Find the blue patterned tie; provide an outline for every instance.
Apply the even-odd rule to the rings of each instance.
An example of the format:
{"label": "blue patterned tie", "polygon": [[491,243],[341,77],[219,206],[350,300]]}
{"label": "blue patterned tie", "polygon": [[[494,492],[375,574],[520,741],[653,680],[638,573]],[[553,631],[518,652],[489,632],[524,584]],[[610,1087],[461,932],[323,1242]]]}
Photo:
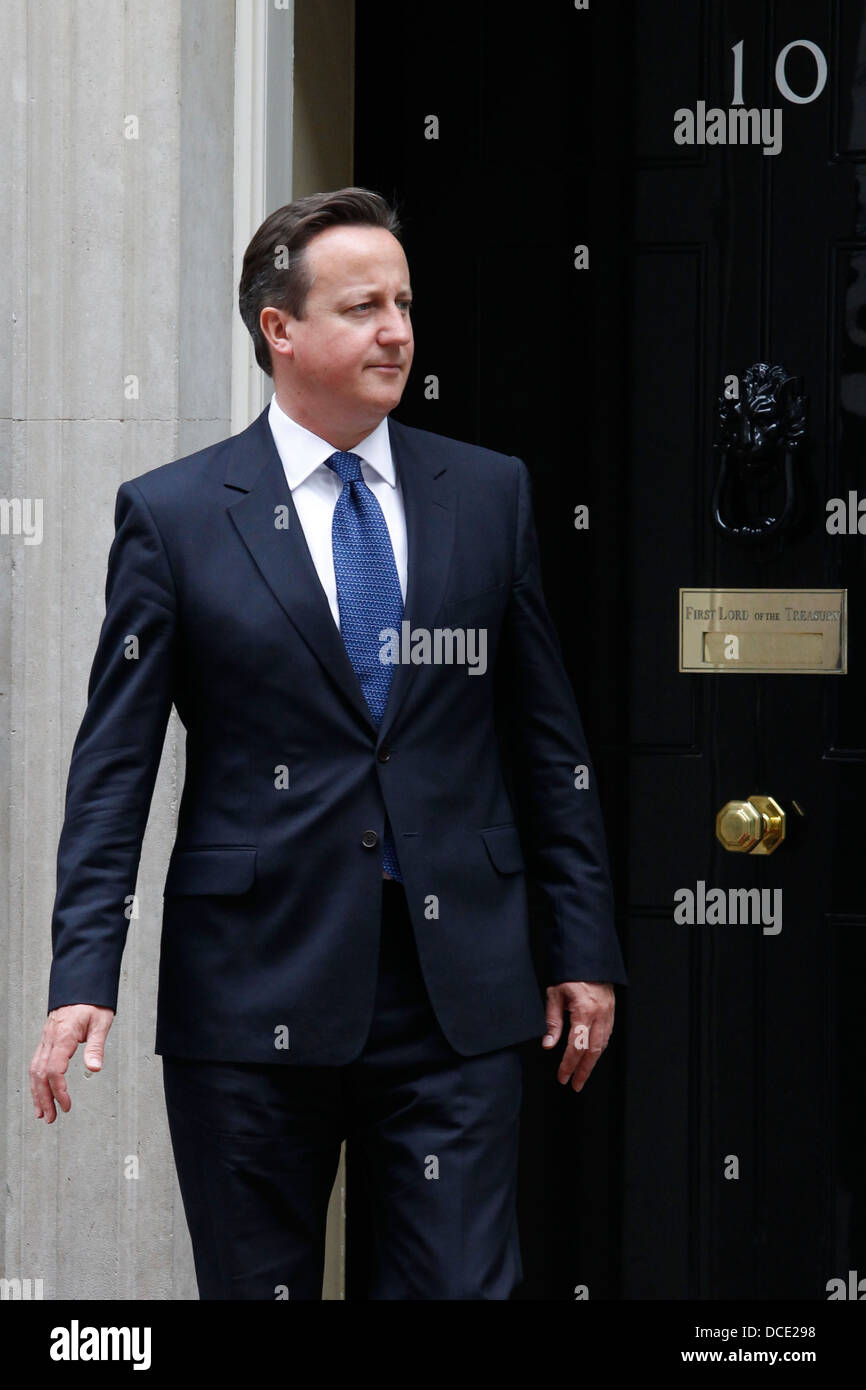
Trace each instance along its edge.
{"label": "blue patterned tie", "polygon": [[[381,725],[393,673],[392,664],[380,662],[380,631],[385,628],[399,629],[403,614],[403,599],[389,532],[379,501],[361,477],[361,458],[354,453],[337,451],[325,463],[341,477],[344,485],[335,506],[332,527],[332,540],[341,634],[376,726]],[[402,881],[391,827],[386,815],[382,866],[396,879]]]}

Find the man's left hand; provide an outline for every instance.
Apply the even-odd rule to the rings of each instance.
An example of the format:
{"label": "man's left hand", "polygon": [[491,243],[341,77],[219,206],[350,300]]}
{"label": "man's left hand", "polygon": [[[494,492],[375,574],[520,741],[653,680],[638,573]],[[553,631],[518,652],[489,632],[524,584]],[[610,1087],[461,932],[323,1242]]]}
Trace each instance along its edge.
{"label": "man's left hand", "polygon": [[565,1009],[570,1015],[570,1024],[567,1042],[557,1075],[561,1084],[567,1083],[570,1077],[573,1089],[579,1093],[607,1044],[613,1029],[615,1000],[613,984],[601,982],[564,982],[546,989],[546,1020],[547,1032],[541,1044],[548,1049],[554,1047],[562,1032]]}

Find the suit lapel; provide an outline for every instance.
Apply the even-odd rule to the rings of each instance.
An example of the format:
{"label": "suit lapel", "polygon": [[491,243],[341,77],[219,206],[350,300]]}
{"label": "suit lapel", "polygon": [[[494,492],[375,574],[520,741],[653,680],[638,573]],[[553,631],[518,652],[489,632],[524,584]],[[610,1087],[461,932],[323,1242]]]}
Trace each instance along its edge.
{"label": "suit lapel", "polygon": [[[249,427],[227,443],[228,461],[224,487],[242,495],[228,504],[228,513],[263,577],[282,608],[337,687],[372,731],[376,727],[315,569],[268,422],[268,407]],[[447,465],[428,459],[418,448],[414,433],[389,417],[389,435],[406,514],[408,553],[407,589],[403,620],[415,628],[431,628],[444,592],[453,544],[456,502],[453,487],[446,481]],[[378,739],[387,736],[408,693],[415,666],[399,664],[395,667]]]}

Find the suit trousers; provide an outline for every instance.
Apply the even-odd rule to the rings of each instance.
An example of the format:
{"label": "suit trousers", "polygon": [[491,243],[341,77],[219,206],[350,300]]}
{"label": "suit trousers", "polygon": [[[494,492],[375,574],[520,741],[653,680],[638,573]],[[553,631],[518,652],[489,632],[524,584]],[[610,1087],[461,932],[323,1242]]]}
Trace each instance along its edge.
{"label": "suit trousers", "polygon": [[[163,1079],[173,1151],[192,1244],[200,1299],[322,1299],[326,1213],[344,1138],[351,1157],[351,1172],[360,1161],[375,1240],[374,1266],[367,1298],[387,1300],[507,1300],[522,1278],[516,1207],[519,1124],[522,1084],[521,1044],[466,1058],[451,1048],[438,1025],[422,975],[402,883],[384,879],[377,991],[370,1031],[360,1056],[345,1067],[296,1066],[163,1057]],[[478,1008],[496,1007],[479,980]]]}

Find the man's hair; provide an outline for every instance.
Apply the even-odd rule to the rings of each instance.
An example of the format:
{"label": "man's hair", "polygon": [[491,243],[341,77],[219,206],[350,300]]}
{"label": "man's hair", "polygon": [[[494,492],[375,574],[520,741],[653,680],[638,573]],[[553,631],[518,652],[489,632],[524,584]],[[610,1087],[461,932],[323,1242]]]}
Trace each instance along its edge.
{"label": "man's hair", "polygon": [[272,212],[256,231],[245,252],[239,286],[239,307],[241,316],[252,338],[257,362],[266,374],[273,375],[270,351],[259,322],[262,309],[269,306],[278,308],[299,319],[304,317],[306,301],[314,279],[307,263],[305,248],[319,232],[334,225],[361,225],[382,226],[400,240],[401,227],[397,210],[379,194],[361,187],[348,187],[302,197]]}

